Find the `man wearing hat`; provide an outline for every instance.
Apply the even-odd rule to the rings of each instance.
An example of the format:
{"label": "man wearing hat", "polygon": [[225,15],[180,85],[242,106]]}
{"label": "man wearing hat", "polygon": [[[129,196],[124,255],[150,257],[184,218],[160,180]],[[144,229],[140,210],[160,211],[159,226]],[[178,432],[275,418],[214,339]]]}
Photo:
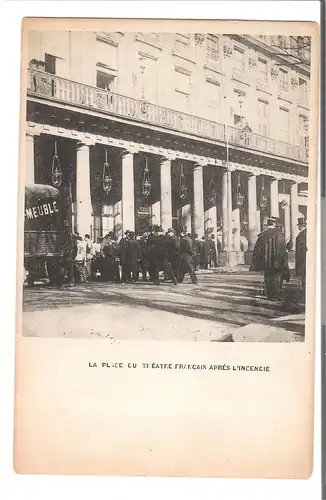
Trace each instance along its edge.
{"label": "man wearing hat", "polygon": [[119,248],[117,243],[115,240],[115,234],[111,231],[105,236],[102,249],[103,259],[103,268],[102,266],[103,273],[103,277],[104,281],[113,281],[119,283],[120,279],[119,262],[118,264],[119,256]]}
{"label": "man wearing hat", "polygon": [[174,273],[171,267],[168,257],[168,241],[166,236],[160,226],[155,226],[154,229],[155,233],[151,239],[151,255],[152,277],[155,285],[160,285],[159,276],[159,271],[163,270],[166,278],[171,279],[176,286],[177,282],[177,278]]}
{"label": "man wearing hat", "polygon": [[124,284],[127,280],[126,258],[126,255],[130,230],[125,230],[124,235],[121,239],[119,243],[120,249],[120,262],[122,269],[122,273],[121,280]]}
{"label": "man wearing hat", "polygon": [[259,234],[253,251],[252,260],[250,270],[253,271],[263,271],[264,275],[265,288],[268,301],[269,300],[279,300],[281,292],[283,277],[285,274],[287,263],[286,256],[286,244],[284,236],[280,229],[280,223],[279,219],[275,217],[272,217],[267,220],[267,228]]}
{"label": "man wearing hat", "polygon": [[136,240],[134,231],[129,231],[128,238],[128,243],[126,247],[126,258],[125,262],[126,276],[126,281],[136,282],[138,278],[139,273],[140,251],[140,246],[139,241]]}
{"label": "man wearing hat", "polygon": [[175,231],[173,228],[169,228],[167,232],[168,240],[167,247],[168,245],[168,258],[171,265],[172,270],[177,279],[179,279],[179,260],[180,246],[180,242],[177,236],[176,237]]}
{"label": "man wearing hat", "polygon": [[185,274],[189,273],[191,280],[193,284],[198,284],[197,279],[194,267],[193,259],[194,255],[194,250],[193,246],[194,244],[191,238],[187,235],[186,231],[182,230],[180,234],[180,275],[179,282],[183,282]]}
{"label": "man wearing hat", "polygon": [[302,218],[298,218],[298,223],[297,225],[300,232],[296,238],[295,247],[295,264],[296,276],[301,277],[301,285],[304,291],[305,290],[306,278],[306,263],[307,241],[307,234],[306,221],[304,217],[300,217]]}

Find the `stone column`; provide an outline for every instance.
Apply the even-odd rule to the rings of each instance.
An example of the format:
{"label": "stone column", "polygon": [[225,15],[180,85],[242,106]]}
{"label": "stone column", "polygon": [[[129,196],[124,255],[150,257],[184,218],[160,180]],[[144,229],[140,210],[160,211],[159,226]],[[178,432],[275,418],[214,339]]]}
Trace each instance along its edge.
{"label": "stone column", "polygon": [[203,181],[203,165],[196,164],[193,168],[193,210],[194,232],[197,233],[201,238],[204,234],[204,204]]}
{"label": "stone column", "polygon": [[29,133],[26,134],[25,149],[25,185],[34,184],[35,180],[35,169],[34,146],[34,135]]}
{"label": "stone column", "polygon": [[228,194],[228,174],[226,170],[223,172],[222,181],[222,250],[226,252],[228,245],[227,239],[228,241],[228,206],[227,202]]}
{"label": "stone column", "polygon": [[270,216],[273,217],[279,217],[279,196],[278,183],[278,179],[273,179],[272,181],[271,179],[270,190]]}
{"label": "stone column", "polygon": [[228,230],[227,247],[229,252],[233,250],[233,236],[232,232],[233,222],[232,198],[232,173],[230,169],[229,169],[227,173],[227,216]]}
{"label": "stone column", "polygon": [[290,205],[287,205],[284,210],[284,235],[287,242],[290,239],[291,235],[291,229],[290,210]]}
{"label": "stone column", "polygon": [[160,165],[160,194],[161,198],[160,207],[160,223],[164,231],[166,231],[172,227],[172,198],[171,175],[171,160],[162,157]]}
{"label": "stone column", "polygon": [[296,237],[298,233],[297,223],[298,215],[298,185],[297,183],[293,183],[290,188],[290,200],[291,222],[291,238],[294,249],[295,241]]}
{"label": "stone column", "polygon": [[256,175],[250,175],[248,179],[248,250],[253,251],[255,243],[257,239],[258,230],[257,203]]}
{"label": "stone column", "polygon": [[83,238],[85,234],[90,233],[90,227],[92,223],[92,211],[90,185],[90,154],[89,145],[82,143],[78,143],[77,148],[76,177],[76,222],[77,230]]}
{"label": "stone column", "polygon": [[134,174],[133,153],[129,151],[123,151],[122,156],[122,221],[123,233],[127,230],[134,231],[135,229],[134,197]]}

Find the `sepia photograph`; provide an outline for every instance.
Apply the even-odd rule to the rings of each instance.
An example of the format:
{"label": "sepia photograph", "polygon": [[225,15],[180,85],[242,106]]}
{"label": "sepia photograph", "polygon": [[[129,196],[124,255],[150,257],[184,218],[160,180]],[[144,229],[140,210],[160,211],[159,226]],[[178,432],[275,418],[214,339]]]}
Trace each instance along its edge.
{"label": "sepia photograph", "polygon": [[301,342],[305,340],[306,263],[309,247],[307,242],[311,36],[210,33],[118,32],[32,29],[26,35],[27,70],[25,148],[24,269],[23,298],[23,336],[41,337],[108,338],[114,341],[135,340],[171,340],[221,342]]}
{"label": "sepia photograph", "polygon": [[14,466],[18,474],[68,474],[106,476],[308,478],[313,466],[313,396],[315,292],[319,48],[317,26],[313,23],[178,20],[30,18],[22,21],[22,41],[16,308]]}

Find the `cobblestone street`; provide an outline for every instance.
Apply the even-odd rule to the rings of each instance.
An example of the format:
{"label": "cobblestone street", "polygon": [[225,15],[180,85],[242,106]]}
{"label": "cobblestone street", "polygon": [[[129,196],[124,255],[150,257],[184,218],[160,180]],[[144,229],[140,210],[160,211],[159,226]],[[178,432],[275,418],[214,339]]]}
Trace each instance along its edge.
{"label": "cobblestone street", "polygon": [[136,284],[91,283],[60,290],[51,288],[51,295],[46,284],[24,289],[23,335],[27,336],[42,337],[106,338],[112,341],[133,340],[243,341],[279,342],[300,341],[304,340],[304,309],[303,298],[297,281],[294,277],[289,284],[285,284],[283,301],[269,302],[262,295],[262,275],[247,272],[226,274],[208,272],[199,274],[199,286],[194,286],[186,279],[184,284],[161,283],[160,287],[140,281]]}

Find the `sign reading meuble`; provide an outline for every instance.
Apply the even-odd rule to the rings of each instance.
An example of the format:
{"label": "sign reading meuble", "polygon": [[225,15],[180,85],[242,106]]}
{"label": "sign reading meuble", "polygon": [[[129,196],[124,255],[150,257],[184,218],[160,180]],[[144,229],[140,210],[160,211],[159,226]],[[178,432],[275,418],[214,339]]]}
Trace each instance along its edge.
{"label": "sign reading meuble", "polygon": [[59,211],[57,207],[57,201],[51,201],[46,203],[37,205],[32,207],[25,208],[25,218],[28,219],[35,219],[44,216],[46,216],[54,214]]}

